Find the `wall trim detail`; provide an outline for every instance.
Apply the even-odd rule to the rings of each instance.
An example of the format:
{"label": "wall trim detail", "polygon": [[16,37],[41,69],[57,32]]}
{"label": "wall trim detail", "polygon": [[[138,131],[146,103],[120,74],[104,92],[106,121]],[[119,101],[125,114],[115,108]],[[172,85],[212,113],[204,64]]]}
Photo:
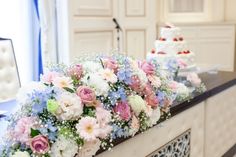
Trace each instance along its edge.
{"label": "wall trim detail", "polygon": [[159,148],[150,154],[145,157],[158,157],[167,156],[165,155],[172,157],[178,156],[185,157],[190,157],[190,147],[191,133],[191,129],[189,129],[183,133],[175,138],[174,139],[163,146]]}

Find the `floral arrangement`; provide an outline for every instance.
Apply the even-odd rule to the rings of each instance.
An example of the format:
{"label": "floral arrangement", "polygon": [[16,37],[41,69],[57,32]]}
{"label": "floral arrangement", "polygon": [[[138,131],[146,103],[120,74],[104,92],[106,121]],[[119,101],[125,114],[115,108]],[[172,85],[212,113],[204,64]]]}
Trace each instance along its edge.
{"label": "floral arrangement", "polygon": [[[34,82],[21,89],[18,95],[18,102],[21,106],[21,110],[9,117],[9,124],[0,155],[2,157],[72,157],[87,157],[95,155],[99,149],[109,150],[113,145],[113,141],[119,138],[133,137],[136,134],[144,131],[169,117],[171,104],[176,100],[183,100],[189,97],[191,91],[185,84],[174,81],[169,72],[160,72],[158,64],[154,62],[140,61],[121,55],[86,57],[80,59],[74,64],[69,67],[63,66],[51,66],[47,72],[41,76],[40,82]],[[195,90],[203,84],[196,74],[192,74],[188,76],[187,81]]]}

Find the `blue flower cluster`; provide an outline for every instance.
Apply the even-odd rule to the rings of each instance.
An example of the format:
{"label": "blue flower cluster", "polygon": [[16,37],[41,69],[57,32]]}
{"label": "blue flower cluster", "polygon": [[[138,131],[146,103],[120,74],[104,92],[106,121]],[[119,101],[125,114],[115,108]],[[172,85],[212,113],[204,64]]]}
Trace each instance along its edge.
{"label": "blue flower cluster", "polygon": [[176,72],[178,68],[178,64],[176,59],[169,59],[167,63],[166,64],[167,69],[168,67],[168,71],[172,72],[172,73]]}
{"label": "blue flower cluster", "polygon": [[130,67],[130,63],[129,63],[128,59],[124,59],[123,62],[124,67],[120,68],[117,74],[118,79],[121,81],[122,81],[127,84],[130,84],[131,82],[132,71]]}
{"label": "blue flower cluster", "polygon": [[50,88],[46,88],[46,89],[42,91],[32,90],[34,91],[30,94],[28,94],[29,99],[31,100],[32,110],[33,116],[35,113],[35,115],[39,113],[41,113],[44,111],[42,110],[46,108],[47,99],[48,100],[52,95],[52,89]]}
{"label": "blue flower cluster", "polygon": [[113,124],[112,127],[113,129],[111,137],[113,139],[124,137],[125,138],[130,136],[128,127],[121,127],[116,124]]}
{"label": "blue flower cluster", "polygon": [[126,101],[127,97],[126,92],[125,94],[125,89],[123,87],[119,87],[117,91],[111,91],[108,95],[110,99],[112,105],[113,107],[116,103],[118,99],[119,100]]}
{"label": "blue flower cluster", "polygon": [[47,136],[50,140],[55,141],[57,137],[57,130],[58,132],[57,126],[56,128],[54,123],[53,125],[53,123],[49,118],[45,124],[47,127],[40,128],[39,130],[43,135]]}

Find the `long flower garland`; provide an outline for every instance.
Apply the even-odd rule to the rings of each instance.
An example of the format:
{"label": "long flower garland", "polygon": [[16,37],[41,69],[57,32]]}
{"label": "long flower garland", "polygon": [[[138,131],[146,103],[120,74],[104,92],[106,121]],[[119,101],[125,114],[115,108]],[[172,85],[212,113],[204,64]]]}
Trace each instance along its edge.
{"label": "long flower garland", "polygon": [[32,156],[47,157],[84,157],[92,156],[100,149],[111,149],[114,140],[133,136],[138,133],[146,130],[159,122],[160,118],[165,119],[170,116],[169,109],[174,100],[184,100],[190,97],[191,93],[202,87],[201,81],[196,74],[189,75],[186,81],[188,85],[174,81],[171,72],[161,72],[158,64],[154,62],[140,61],[121,55],[114,55],[110,56],[97,56],[90,59],[80,59],[77,64],[74,64],[69,67],[53,66],[48,72],[41,76],[41,81],[31,83],[26,87],[22,88],[18,95],[18,103],[22,106],[20,110],[9,118],[10,124],[9,124],[0,155],[3,157],[28,157]]}

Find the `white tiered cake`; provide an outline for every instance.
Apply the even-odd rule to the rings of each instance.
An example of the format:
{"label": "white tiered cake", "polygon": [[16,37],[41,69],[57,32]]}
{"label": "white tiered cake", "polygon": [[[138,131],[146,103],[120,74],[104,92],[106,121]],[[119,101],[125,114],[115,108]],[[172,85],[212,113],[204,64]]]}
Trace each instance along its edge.
{"label": "white tiered cake", "polygon": [[179,59],[183,61],[186,65],[182,70],[188,70],[196,68],[194,60],[195,54],[188,49],[187,44],[182,35],[181,30],[180,28],[167,25],[169,26],[162,27],[160,31],[160,37],[159,39],[155,41],[155,50],[152,51],[147,54],[147,60],[151,60],[155,59],[157,61],[162,65],[163,65],[169,61],[171,59]]}

